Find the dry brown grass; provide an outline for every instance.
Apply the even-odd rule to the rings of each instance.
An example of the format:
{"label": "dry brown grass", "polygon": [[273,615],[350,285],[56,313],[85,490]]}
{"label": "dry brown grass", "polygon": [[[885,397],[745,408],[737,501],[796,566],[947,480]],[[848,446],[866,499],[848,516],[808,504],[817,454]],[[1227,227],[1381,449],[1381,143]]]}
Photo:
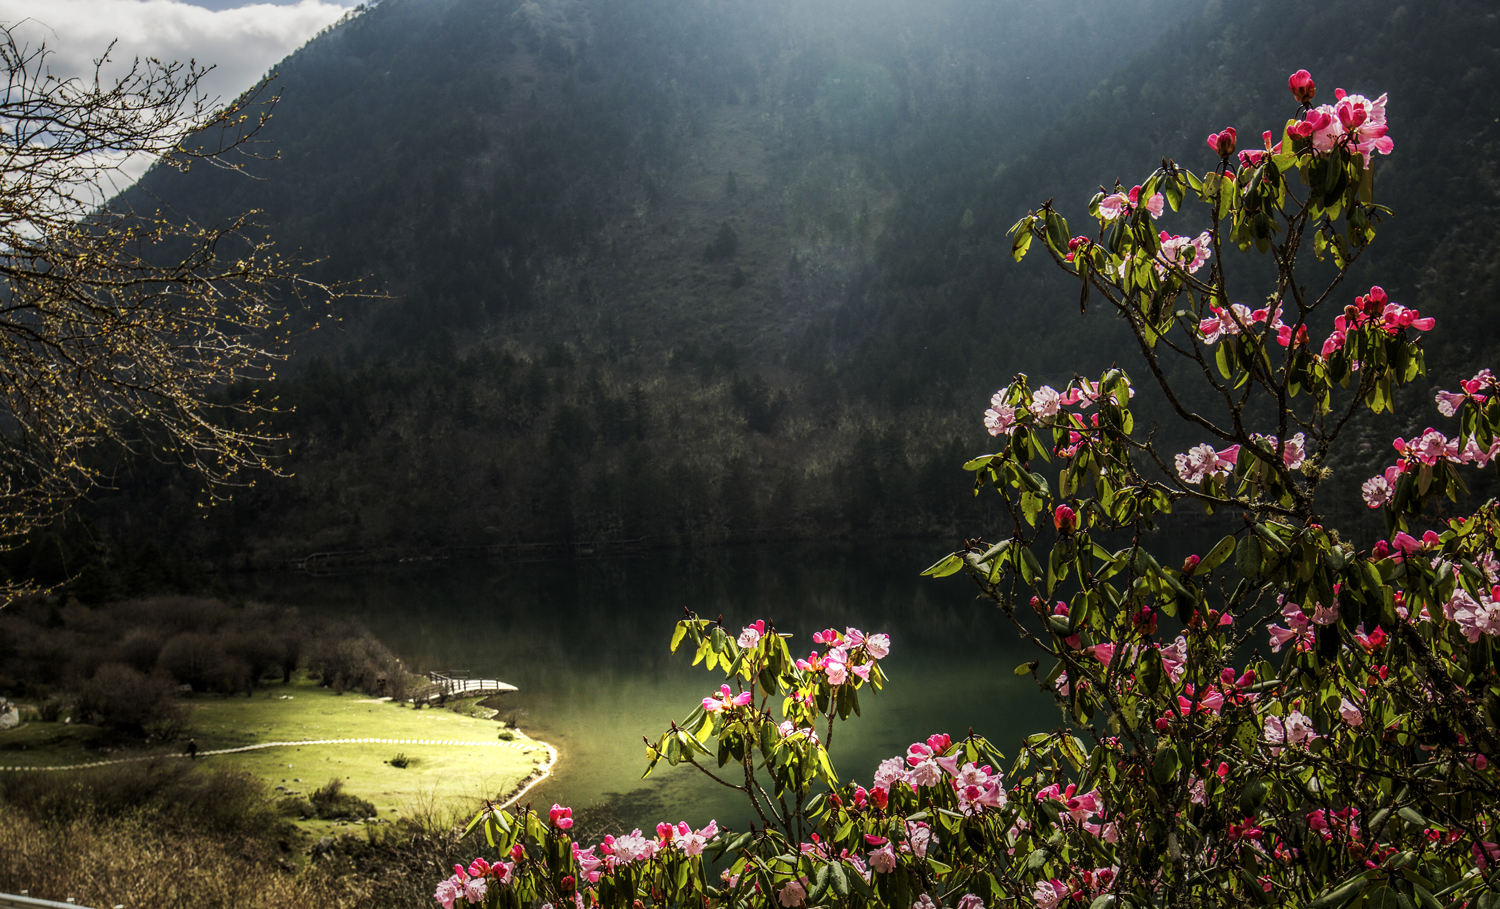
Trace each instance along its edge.
{"label": "dry brown grass", "polygon": [[141,816],[98,821],[77,820],[63,825],[45,825],[9,813],[0,819],[0,853],[7,857],[0,865],[0,892],[29,891],[31,896],[62,901],[70,897],[85,906],[171,909],[275,909],[306,906],[347,907],[375,905],[369,887],[345,878],[331,879],[313,873],[291,874],[278,867],[276,861],[253,843],[217,840],[206,836],[164,832]]}
{"label": "dry brown grass", "polygon": [[285,909],[367,907],[374,909],[429,909],[433,886],[470,846],[460,847],[453,829],[454,817],[434,804],[420,818],[340,836],[307,853],[308,839],[281,817],[259,781],[244,774],[205,771],[178,761],[176,765],[128,765],[81,773],[8,775],[0,791],[0,892],[28,891],[31,896],[106,909]]}

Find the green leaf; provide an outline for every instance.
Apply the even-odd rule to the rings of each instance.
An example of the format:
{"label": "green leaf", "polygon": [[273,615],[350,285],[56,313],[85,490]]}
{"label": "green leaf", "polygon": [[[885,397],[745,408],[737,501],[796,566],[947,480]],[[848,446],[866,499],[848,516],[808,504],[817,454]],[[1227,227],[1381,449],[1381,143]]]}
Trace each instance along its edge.
{"label": "green leaf", "polygon": [[1196,571],[1206,573],[1216,568],[1228,559],[1236,550],[1236,539],[1232,534],[1223,538],[1202,560]]}
{"label": "green leaf", "polygon": [[1181,759],[1174,747],[1165,747],[1157,753],[1153,762],[1153,777],[1159,785],[1165,785],[1175,778],[1181,766]]}
{"label": "green leaf", "polygon": [[1236,553],[1236,567],[1240,574],[1247,579],[1253,579],[1259,576],[1262,562],[1261,547],[1255,536],[1247,535],[1239,541]]}
{"label": "green leaf", "polygon": [[1163,676],[1163,665],[1160,653],[1155,647],[1146,651],[1141,661],[1139,669],[1140,679],[1148,694],[1154,695],[1160,687]]}
{"label": "green leaf", "polygon": [[839,896],[847,898],[850,894],[851,890],[848,874],[842,862],[830,864],[830,886]]}
{"label": "green leaf", "polygon": [[1025,257],[1032,240],[1032,236],[1029,219],[1018,224],[1017,229],[1012,236],[1012,248],[1011,253],[1014,261],[1019,263]]}
{"label": "green leaf", "polygon": [[1258,777],[1254,777],[1245,783],[1238,797],[1238,806],[1242,814],[1246,816],[1254,816],[1266,799],[1269,791],[1267,784]]}
{"label": "green leaf", "polygon": [[1307,909],[1338,909],[1348,903],[1366,887],[1369,880],[1362,875],[1352,880],[1347,882],[1325,893],[1307,904]]}
{"label": "green leaf", "polygon": [[920,576],[930,576],[936,578],[946,577],[956,573],[962,569],[964,564],[963,558],[957,552],[946,556],[922,572]]}
{"label": "green leaf", "polygon": [[670,648],[671,652],[675,652],[687,633],[689,623],[685,620],[677,623],[674,633],[671,639]]}
{"label": "green leaf", "polygon": [[1060,258],[1068,253],[1068,245],[1070,237],[1067,223],[1065,219],[1054,211],[1048,210],[1045,214],[1045,226],[1047,241]]}

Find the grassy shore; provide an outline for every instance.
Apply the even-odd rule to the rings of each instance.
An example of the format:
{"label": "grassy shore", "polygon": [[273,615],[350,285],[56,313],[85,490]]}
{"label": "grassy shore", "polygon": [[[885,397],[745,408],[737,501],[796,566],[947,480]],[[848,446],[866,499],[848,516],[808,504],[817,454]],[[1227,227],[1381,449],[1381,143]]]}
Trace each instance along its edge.
{"label": "grassy shore", "polygon": [[[340,696],[300,677],[289,685],[269,685],[250,697],[195,696],[182,702],[188,707],[190,731],[200,752],[278,742],[339,739],[446,740],[475,745],[375,744],[370,743],[278,746],[233,754],[201,756],[201,763],[244,768],[286,794],[305,796],[332,779],[344,780],[345,791],[374,803],[381,818],[456,810],[481,797],[493,797],[511,791],[548,757],[545,747],[493,721],[446,709],[416,709],[347,692]],[[0,766],[62,766],[148,754],[152,751],[114,746],[102,729],[74,724],[32,722],[0,734]],[[515,747],[487,747],[503,735],[513,735]],[[154,751],[183,752],[182,740]],[[308,821],[303,825],[313,831],[329,826],[328,822]],[[390,763],[400,753],[410,762],[403,768]]]}

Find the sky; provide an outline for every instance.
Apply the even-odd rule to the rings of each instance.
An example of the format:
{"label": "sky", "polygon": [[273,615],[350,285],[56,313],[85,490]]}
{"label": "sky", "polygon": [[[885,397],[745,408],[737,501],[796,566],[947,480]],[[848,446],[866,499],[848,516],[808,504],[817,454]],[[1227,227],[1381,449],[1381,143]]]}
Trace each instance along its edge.
{"label": "sky", "polygon": [[[202,83],[207,95],[229,101],[251,86],[281,60],[354,6],[354,0],[297,0],[293,2],[246,2],[242,0],[63,0],[0,0],[0,19],[20,41],[34,48],[44,42],[52,53],[48,61],[51,72],[59,77],[92,76],[95,60],[116,40],[111,59],[117,73],[137,57],[155,57],[165,62],[194,60],[200,65],[216,67]],[[139,177],[151,161],[133,159],[109,180],[115,190]]]}
{"label": "sky", "polygon": [[42,40],[55,52],[50,61],[54,74],[71,76],[92,72],[92,60],[118,39],[112,59],[127,62],[136,56],[185,61],[189,59],[218,67],[207,82],[210,91],[227,99],[235,96],[324,27],[338,19],[352,3],[341,0],[300,0],[294,3],[245,3],[238,0],[199,0],[194,4],[179,0],[0,0],[0,21],[10,25],[17,36],[34,45]]}

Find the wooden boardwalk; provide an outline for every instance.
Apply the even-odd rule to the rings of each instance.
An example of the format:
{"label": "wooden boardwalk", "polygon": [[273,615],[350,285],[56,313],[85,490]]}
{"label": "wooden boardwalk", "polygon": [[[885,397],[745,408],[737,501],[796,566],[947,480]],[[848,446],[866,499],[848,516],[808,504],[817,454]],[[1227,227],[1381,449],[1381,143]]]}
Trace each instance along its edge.
{"label": "wooden boardwalk", "polygon": [[435,671],[428,673],[430,683],[417,689],[412,695],[412,702],[417,703],[429,703],[456,697],[485,696],[519,690],[515,686],[495,679],[468,679],[466,672],[450,671],[444,672]]}

